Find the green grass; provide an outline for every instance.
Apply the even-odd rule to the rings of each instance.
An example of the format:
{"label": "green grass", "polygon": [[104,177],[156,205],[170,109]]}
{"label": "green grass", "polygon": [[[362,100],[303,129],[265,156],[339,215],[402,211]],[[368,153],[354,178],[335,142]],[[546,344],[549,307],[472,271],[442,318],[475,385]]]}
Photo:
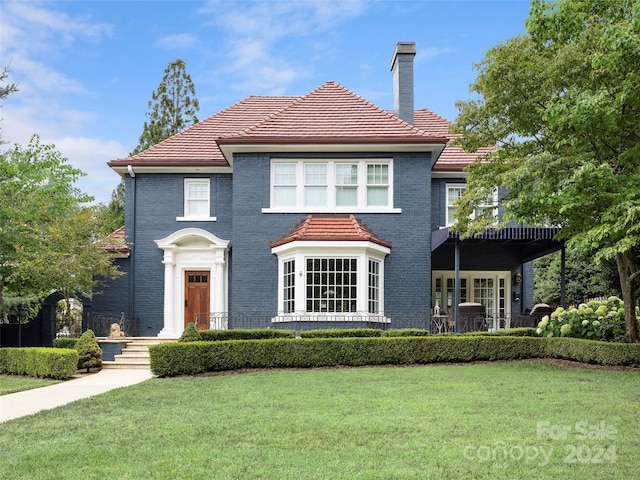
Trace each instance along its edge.
{"label": "green grass", "polygon": [[[566,368],[542,362],[508,362],[465,365],[266,371],[215,376],[156,379],[3,424],[0,430],[0,478],[77,479],[189,479],[193,478],[262,479],[617,479],[635,478],[640,468],[640,375],[636,372]],[[566,438],[554,439],[538,431],[542,421],[549,427],[570,428]],[[601,426],[617,429],[606,438],[579,438],[579,427],[596,433]],[[548,460],[543,459],[540,448],[551,454]]]}
{"label": "green grass", "polygon": [[56,380],[13,375],[0,375],[0,395],[4,395],[8,394],[55,384],[60,382]]}

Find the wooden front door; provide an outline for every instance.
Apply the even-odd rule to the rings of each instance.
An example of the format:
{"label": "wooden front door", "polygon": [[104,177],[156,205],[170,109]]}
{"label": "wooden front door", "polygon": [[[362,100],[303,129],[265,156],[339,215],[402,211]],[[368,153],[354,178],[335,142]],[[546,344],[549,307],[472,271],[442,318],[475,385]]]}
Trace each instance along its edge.
{"label": "wooden front door", "polygon": [[209,330],[210,294],[210,271],[185,271],[185,303],[184,326],[186,327],[188,323],[196,323],[196,315],[200,313],[200,320],[197,324],[198,329]]}

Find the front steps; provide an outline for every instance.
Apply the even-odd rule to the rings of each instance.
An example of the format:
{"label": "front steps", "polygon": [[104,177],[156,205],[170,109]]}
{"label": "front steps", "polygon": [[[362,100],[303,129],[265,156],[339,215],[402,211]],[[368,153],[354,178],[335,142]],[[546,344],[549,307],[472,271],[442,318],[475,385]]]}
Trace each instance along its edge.
{"label": "front steps", "polygon": [[152,337],[132,337],[126,339],[129,341],[120,354],[115,355],[115,361],[102,361],[102,368],[112,369],[116,368],[127,369],[150,369],[150,359],[148,349],[150,345],[177,341],[177,339],[171,339]]}

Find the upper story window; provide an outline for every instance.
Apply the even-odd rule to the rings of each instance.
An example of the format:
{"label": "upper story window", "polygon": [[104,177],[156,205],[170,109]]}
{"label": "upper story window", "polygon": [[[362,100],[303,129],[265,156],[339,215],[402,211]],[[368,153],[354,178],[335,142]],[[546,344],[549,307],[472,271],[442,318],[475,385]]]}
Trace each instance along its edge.
{"label": "upper story window", "polygon": [[264,212],[366,212],[399,213],[400,209],[393,209],[393,167],[391,159],[360,160],[338,160],[325,161],[311,160],[273,160],[271,168],[271,192],[270,207],[262,210]]}
{"label": "upper story window", "polygon": [[210,216],[210,178],[186,178],[184,181],[184,216],[176,218],[179,221],[185,221],[189,220],[202,221],[215,221],[215,217]]}
{"label": "upper story window", "polygon": [[[450,226],[456,223],[455,201],[461,197],[466,187],[462,184],[454,184],[446,186],[446,226]],[[493,216],[497,218],[498,214],[498,191],[494,190],[476,209],[474,215],[478,215],[488,209],[491,209]]]}

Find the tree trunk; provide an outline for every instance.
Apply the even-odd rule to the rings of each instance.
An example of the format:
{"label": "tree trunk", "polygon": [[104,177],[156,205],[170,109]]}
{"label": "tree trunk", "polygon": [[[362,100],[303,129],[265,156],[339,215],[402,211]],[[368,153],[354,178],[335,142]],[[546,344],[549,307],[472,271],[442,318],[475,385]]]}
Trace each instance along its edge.
{"label": "tree trunk", "polygon": [[637,319],[635,310],[636,298],[636,284],[640,278],[637,264],[636,266],[635,258],[632,251],[630,251],[616,254],[616,262],[620,280],[622,295],[624,303],[626,332],[628,340],[635,343],[640,342],[640,335],[638,330]]}

